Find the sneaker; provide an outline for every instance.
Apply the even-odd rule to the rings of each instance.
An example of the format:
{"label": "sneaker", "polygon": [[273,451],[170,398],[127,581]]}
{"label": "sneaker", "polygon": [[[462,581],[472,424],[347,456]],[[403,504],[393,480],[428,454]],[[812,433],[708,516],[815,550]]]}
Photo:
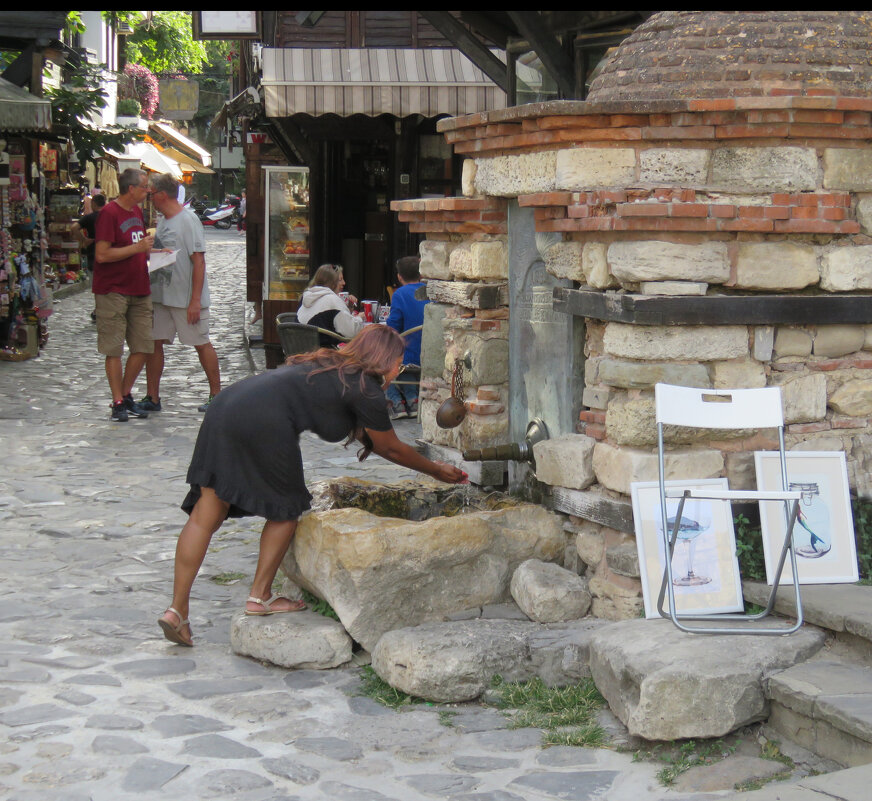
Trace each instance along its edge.
{"label": "sneaker", "polygon": [[202,413],[206,412],[209,406],[215,397],[215,395],[210,395],[207,401],[199,406],[198,407],[198,411]]}
{"label": "sneaker", "polygon": [[137,403],[133,399],[131,394],[129,394],[124,397],[123,402],[128,414],[135,417],[144,418],[148,418],[148,412]]}
{"label": "sneaker", "polygon": [[396,420],[408,418],[409,415],[402,403],[397,404],[389,403],[389,415],[391,420]]}
{"label": "sneaker", "polygon": [[111,421],[116,422],[128,422],[128,411],[124,402],[122,401],[111,403],[112,412],[111,413]]}
{"label": "sneaker", "polygon": [[419,408],[418,398],[415,398],[410,402],[407,401],[408,417],[411,418],[418,418],[418,406]]}
{"label": "sneaker", "polygon": [[142,409],[148,412],[160,412],[162,408],[160,400],[154,401],[150,395],[146,395],[138,402],[138,406]]}

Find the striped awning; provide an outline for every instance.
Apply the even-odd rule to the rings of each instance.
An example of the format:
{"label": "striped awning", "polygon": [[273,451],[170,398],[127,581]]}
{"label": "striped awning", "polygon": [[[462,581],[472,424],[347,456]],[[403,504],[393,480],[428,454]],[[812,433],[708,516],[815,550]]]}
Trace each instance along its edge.
{"label": "striped awning", "polygon": [[[263,74],[262,84],[266,116],[279,118],[301,113],[312,115],[335,114],[340,116],[389,114],[400,117],[418,114],[427,117],[446,115],[455,116],[506,107],[506,94],[467,58],[456,49],[338,49],[264,48],[262,52]],[[502,51],[492,51],[503,60]]]}

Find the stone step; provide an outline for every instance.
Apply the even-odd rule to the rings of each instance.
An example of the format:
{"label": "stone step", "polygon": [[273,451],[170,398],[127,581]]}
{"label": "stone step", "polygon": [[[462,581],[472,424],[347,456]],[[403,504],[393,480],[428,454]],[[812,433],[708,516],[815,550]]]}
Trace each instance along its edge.
{"label": "stone step", "polygon": [[[805,621],[834,633],[836,641],[850,650],[855,657],[867,662],[872,661],[872,586],[849,584],[818,584],[801,586],[801,596]],[[771,587],[759,582],[743,582],[744,600],[760,605],[765,605]],[[796,612],[792,586],[780,586],[776,598],[776,611],[786,616],[794,616]]]}
{"label": "stone step", "polygon": [[794,782],[769,784],[762,789],[721,797],[721,801],[868,801],[872,784],[872,766],[863,766],[823,775],[808,776]]}
{"label": "stone step", "polygon": [[872,671],[867,667],[842,662],[820,659],[793,666],[770,676],[765,693],[771,704],[768,725],[791,741],[819,755],[832,760],[845,767],[852,767],[872,763]]}

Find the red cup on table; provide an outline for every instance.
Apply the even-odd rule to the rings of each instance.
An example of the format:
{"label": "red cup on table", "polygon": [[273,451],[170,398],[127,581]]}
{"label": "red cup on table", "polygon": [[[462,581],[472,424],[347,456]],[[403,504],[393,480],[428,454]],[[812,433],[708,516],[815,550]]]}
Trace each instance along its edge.
{"label": "red cup on table", "polygon": [[363,300],[361,303],[362,313],[366,322],[370,323],[378,321],[378,309],[379,305],[378,301],[370,300]]}

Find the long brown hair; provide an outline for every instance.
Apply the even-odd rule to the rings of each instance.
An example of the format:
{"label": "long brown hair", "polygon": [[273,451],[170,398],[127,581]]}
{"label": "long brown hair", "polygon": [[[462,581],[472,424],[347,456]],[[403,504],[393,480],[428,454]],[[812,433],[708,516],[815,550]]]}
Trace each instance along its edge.
{"label": "long brown hair", "polygon": [[[300,354],[288,357],[285,364],[316,364],[316,368],[310,372],[310,376],[322,372],[336,369],[343,387],[347,387],[347,373],[358,372],[361,391],[365,391],[365,376],[383,377],[403,354],[405,349],[405,341],[395,330],[383,325],[374,324],[367,326],[347,344],[338,350],[323,348],[307,354]],[[363,427],[356,427],[349,435],[344,447],[356,440],[363,445],[357,454],[359,461],[365,460],[372,451],[373,443]]]}
{"label": "long brown hair", "polygon": [[365,375],[371,375],[377,377],[383,376],[403,354],[405,349],[405,342],[395,330],[384,325],[368,325],[349,342],[338,350],[323,348],[310,353],[293,355],[286,360],[287,364],[313,363],[317,365],[310,375],[337,369],[341,383],[347,388],[347,374],[353,372],[359,373],[361,391],[365,386]]}

